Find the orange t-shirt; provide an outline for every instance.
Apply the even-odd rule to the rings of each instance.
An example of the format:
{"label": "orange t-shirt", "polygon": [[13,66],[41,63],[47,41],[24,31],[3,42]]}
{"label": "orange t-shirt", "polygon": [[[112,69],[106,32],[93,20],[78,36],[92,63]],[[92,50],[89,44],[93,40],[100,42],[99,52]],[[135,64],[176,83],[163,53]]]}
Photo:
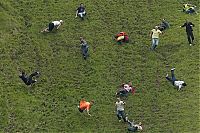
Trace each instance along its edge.
{"label": "orange t-shirt", "polygon": [[89,110],[91,107],[90,103],[85,101],[86,100],[81,100],[80,103],[80,109],[83,110]]}

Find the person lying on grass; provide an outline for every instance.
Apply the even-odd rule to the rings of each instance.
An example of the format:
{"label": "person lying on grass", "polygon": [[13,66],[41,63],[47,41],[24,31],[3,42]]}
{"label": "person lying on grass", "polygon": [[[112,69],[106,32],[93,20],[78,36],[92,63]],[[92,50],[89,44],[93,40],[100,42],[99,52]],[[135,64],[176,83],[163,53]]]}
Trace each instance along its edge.
{"label": "person lying on grass", "polygon": [[177,80],[174,74],[174,72],[175,68],[172,68],[171,70],[171,74],[172,78],[168,77],[168,73],[166,76],[166,78],[170,83],[171,81],[172,85],[176,87],[179,92],[183,87],[187,86],[187,84],[183,81]]}
{"label": "person lying on grass", "polygon": [[81,51],[84,59],[86,60],[89,55],[88,53],[88,49],[89,47],[87,43],[83,37],[80,37],[80,39]]}
{"label": "person lying on grass", "polygon": [[117,96],[128,96],[128,93],[130,93],[134,94],[135,92],[135,87],[132,86],[132,82],[130,80],[127,84],[123,83],[120,87],[118,91],[116,93]]}
{"label": "person lying on grass", "polygon": [[35,72],[33,73],[29,76],[26,75],[24,71],[22,71],[19,76],[19,77],[27,86],[31,85],[36,82],[38,81],[35,79],[32,78],[36,76],[39,75],[39,72]]}
{"label": "person lying on grass", "polygon": [[124,105],[127,104],[119,98],[117,98],[117,102],[115,103],[117,114],[117,116],[120,123],[122,118],[123,119],[125,123],[126,121],[126,117],[124,109]]}
{"label": "person lying on grass", "polygon": [[191,4],[185,3],[187,4],[183,4],[183,13],[184,11],[187,15],[188,14],[196,13],[196,6]]}
{"label": "person lying on grass", "polygon": [[63,20],[58,20],[60,21],[53,21],[49,23],[48,27],[41,31],[42,33],[45,32],[50,32],[54,30],[52,29],[59,29],[59,27],[63,24]]}
{"label": "person lying on grass", "polygon": [[128,120],[128,117],[127,119],[128,127],[128,131],[131,132],[142,131],[143,130],[142,123],[140,122],[137,124],[135,124],[134,120],[132,121]]}
{"label": "person lying on grass", "polygon": [[128,43],[129,42],[129,38],[127,33],[125,32],[122,32],[118,33],[116,36],[115,34],[115,39],[118,45],[119,44]]}
{"label": "person lying on grass", "polygon": [[78,109],[82,114],[84,110],[85,112],[85,109],[87,113],[90,117],[91,115],[89,112],[89,111],[91,107],[94,103],[94,102],[92,99],[90,102],[86,102],[85,99],[82,99],[80,102],[79,107],[78,105]]}
{"label": "person lying on grass", "polygon": [[158,27],[159,30],[162,31],[163,31],[169,28],[170,27],[169,22],[168,22],[164,19],[162,19],[162,21]]}

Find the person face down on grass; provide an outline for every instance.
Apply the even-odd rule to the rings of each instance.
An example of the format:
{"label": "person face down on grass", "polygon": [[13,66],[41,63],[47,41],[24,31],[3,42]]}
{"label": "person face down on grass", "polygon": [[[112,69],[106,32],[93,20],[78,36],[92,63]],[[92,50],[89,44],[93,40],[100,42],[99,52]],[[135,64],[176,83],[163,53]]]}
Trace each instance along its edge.
{"label": "person face down on grass", "polygon": [[175,68],[172,68],[171,71],[171,79],[168,75],[167,73],[166,78],[169,82],[171,82],[172,85],[176,87],[179,92],[183,87],[187,86],[187,85],[184,81],[178,80],[176,78],[174,72]]}
{"label": "person face down on grass", "polygon": [[129,42],[129,37],[127,33],[125,32],[121,32],[116,35],[115,36],[116,41],[118,44],[127,43]]}
{"label": "person face down on grass", "polygon": [[49,23],[48,28],[45,29],[40,32],[50,32],[54,30],[52,29],[59,29],[59,27],[63,24],[63,20],[58,20],[60,21],[53,21]]}
{"label": "person face down on grass", "polygon": [[82,37],[80,37],[80,39],[81,51],[84,59],[87,59],[88,55],[89,57],[88,50],[89,46],[88,45],[84,38]]}
{"label": "person face down on grass", "polygon": [[155,28],[151,30],[150,35],[150,36],[152,39],[152,45],[151,50],[155,50],[158,45],[159,41],[159,35],[163,33],[158,29],[158,26],[155,26]]}
{"label": "person face down on grass", "polygon": [[132,82],[130,80],[127,84],[123,83],[120,87],[118,91],[116,93],[117,96],[128,96],[128,93],[130,93],[134,94],[135,92],[135,87],[132,86]]}
{"label": "person face down on grass", "polygon": [[26,75],[24,71],[22,71],[19,76],[19,77],[27,86],[31,85],[36,82],[38,81],[35,79],[32,78],[39,75],[39,72],[35,72],[33,73],[29,76]]}
{"label": "person face down on grass", "polygon": [[92,115],[89,113],[91,106],[94,104],[94,100],[92,100],[89,102],[88,102],[84,99],[82,99],[79,104],[78,109],[82,114],[86,109],[87,114],[90,116]]}
{"label": "person face down on grass", "polygon": [[123,121],[126,122],[126,118],[124,106],[126,103],[119,98],[117,98],[117,100],[115,104],[116,108],[117,114],[116,114],[119,121],[120,123],[121,119],[125,120]]}
{"label": "person face down on grass", "polygon": [[82,20],[84,20],[84,16],[86,15],[86,11],[84,6],[82,2],[78,8],[77,8],[75,17],[76,19],[78,15]]}

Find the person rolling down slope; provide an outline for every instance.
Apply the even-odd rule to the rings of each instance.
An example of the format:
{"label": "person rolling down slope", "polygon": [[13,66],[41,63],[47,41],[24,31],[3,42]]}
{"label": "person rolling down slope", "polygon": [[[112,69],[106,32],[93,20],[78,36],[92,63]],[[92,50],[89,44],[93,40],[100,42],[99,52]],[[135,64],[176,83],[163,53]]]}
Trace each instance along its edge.
{"label": "person rolling down slope", "polygon": [[129,38],[127,33],[125,32],[122,32],[118,33],[116,36],[115,34],[115,38],[117,42],[117,44],[128,43],[129,42]]}
{"label": "person rolling down slope", "polygon": [[134,94],[135,92],[135,87],[133,87],[131,81],[129,81],[128,84],[123,83],[118,91],[117,93],[116,91],[116,95],[119,96],[128,96],[128,93],[130,93]]}
{"label": "person rolling down slope", "polygon": [[88,115],[91,116],[91,113],[90,115],[89,111],[91,107],[94,103],[94,101],[93,100],[89,102],[86,102],[85,99],[82,99],[80,102],[79,107],[78,105],[78,109],[82,114],[84,110],[85,111],[86,110]]}
{"label": "person rolling down slope", "polygon": [[195,10],[196,6],[191,4],[185,3],[187,4],[183,4],[183,12],[186,12],[184,13],[189,14],[196,13],[196,8]]}
{"label": "person rolling down slope", "polygon": [[40,32],[50,32],[54,30],[52,29],[56,29],[54,28],[59,29],[59,27],[63,24],[63,20],[58,20],[60,21],[53,21],[49,23],[48,28],[46,28]]}
{"label": "person rolling down slope", "polygon": [[89,57],[88,50],[89,46],[88,45],[86,41],[85,41],[83,37],[80,37],[80,39],[81,51],[84,59],[87,59],[88,55]]}
{"label": "person rolling down slope", "polygon": [[159,35],[163,33],[158,29],[158,26],[155,26],[155,29],[152,29],[150,33],[150,37],[152,38],[152,45],[151,50],[156,50],[154,49],[158,46],[159,40]]}
{"label": "person rolling down slope", "polygon": [[35,72],[33,73],[29,76],[26,75],[24,71],[23,70],[19,76],[20,80],[21,78],[22,80],[27,86],[31,85],[36,82],[38,81],[35,79],[33,79],[33,77],[39,75],[39,72]]}
{"label": "person rolling down slope", "polygon": [[127,121],[128,125],[129,123],[128,130],[130,132],[142,131],[143,129],[142,124],[140,121],[139,124],[135,124],[134,119],[132,122],[128,120]]}
{"label": "person rolling down slope", "polygon": [[175,68],[172,68],[171,70],[171,74],[172,78],[168,77],[168,73],[166,76],[166,79],[172,83],[172,85],[176,87],[179,92],[183,87],[187,86],[187,84],[183,81],[177,80],[175,77],[174,72]]}
{"label": "person rolling down slope", "polygon": [[170,28],[169,22],[168,22],[164,19],[162,19],[162,21],[158,27],[159,30],[162,31],[166,30],[166,29]]}
{"label": "person rolling down slope", "polygon": [[85,14],[86,16],[86,11],[84,6],[82,2],[79,7],[78,7],[76,11],[76,15],[75,17],[76,19],[78,15],[83,21],[84,19]]}

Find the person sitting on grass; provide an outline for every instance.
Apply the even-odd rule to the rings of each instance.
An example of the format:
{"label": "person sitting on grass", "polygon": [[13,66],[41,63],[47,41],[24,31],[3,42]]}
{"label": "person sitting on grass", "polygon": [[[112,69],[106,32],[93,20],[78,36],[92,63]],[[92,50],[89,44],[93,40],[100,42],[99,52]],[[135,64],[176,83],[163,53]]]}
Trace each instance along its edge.
{"label": "person sitting on grass", "polygon": [[143,129],[142,124],[140,121],[139,124],[135,124],[134,119],[133,121],[127,120],[127,122],[129,126],[128,127],[128,131],[131,132],[142,131]]}
{"label": "person sitting on grass", "polygon": [[135,92],[135,87],[132,86],[132,82],[130,80],[127,84],[123,83],[120,87],[120,88],[116,93],[117,96],[128,96],[128,93],[130,93],[134,94]]}
{"label": "person sitting on grass", "polygon": [[80,37],[81,51],[84,59],[87,59],[88,55],[89,57],[88,50],[89,46],[88,45],[86,41],[85,41],[83,37]]}
{"label": "person sitting on grass", "polygon": [[118,33],[115,37],[115,38],[117,42],[117,44],[128,43],[129,42],[129,38],[127,33],[125,32],[122,32]]}
{"label": "person sitting on grass", "polygon": [[22,80],[27,86],[31,85],[36,82],[38,81],[35,79],[33,79],[33,77],[39,75],[39,72],[35,72],[33,73],[29,76],[26,75],[24,71],[22,71],[19,76],[20,80],[21,78]]}
{"label": "person sitting on grass", "polygon": [[52,29],[56,29],[54,28],[59,29],[59,27],[63,24],[63,20],[58,20],[60,21],[54,21],[50,22],[48,27],[41,31],[42,33],[45,32],[50,32],[54,30]]}
{"label": "person sitting on grass", "polygon": [[124,110],[124,106],[126,103],[119,98],[117,98],[117,102],[115,103],[117,111],[117,116],[120,123],[122,118],[123,119],[125,123],[127,121],[126,116]]}
{"label": "person sitting on grass", "polygon": [[183,81],[177,80],[175,77],[174,72],[175,68],[172,68],[171,70],[171,74],[172,78],[169,78],[167,73],[166,78],[166,79],[172,83],[172,85],[176,87],[179,92],[183,87],[187,86],[187,84]]}
{"label": "person sitting on grass", "polygon": [[186,12],[184,13],[189,14],[196,13],[196,8],[195,10],[196,6],[191,4],[185,3],[187,4],[183,4],[183,12]]}
{"label": "person sitting on grass", "polygon": [[82,114],[84,110],[86,110],[88,115],[91,116],[91,113],[90,115],[89,111],[91,107],[94,103],[94,101],[93,100],[89,102],[86,102],[85,99],[82,99],[80,102],[79,107],[78,105],[78,109]]}
{"label": "person sitting on grass", "polygon": [[78,15],[83,21],[84,19],[85,14],[86,16],[86,11],[84,6],[82,2],[79,7],[78,7],[76,11],[76,15],[75,17],[76,19]]}
{"label": "person sitting on grass", "polygon": [[160,25],[158,27],[159,30],[162,31],[163,31],[169,28],[170,27],[169,22],[168,22],[164,19],[162,19],[162,21]]}

